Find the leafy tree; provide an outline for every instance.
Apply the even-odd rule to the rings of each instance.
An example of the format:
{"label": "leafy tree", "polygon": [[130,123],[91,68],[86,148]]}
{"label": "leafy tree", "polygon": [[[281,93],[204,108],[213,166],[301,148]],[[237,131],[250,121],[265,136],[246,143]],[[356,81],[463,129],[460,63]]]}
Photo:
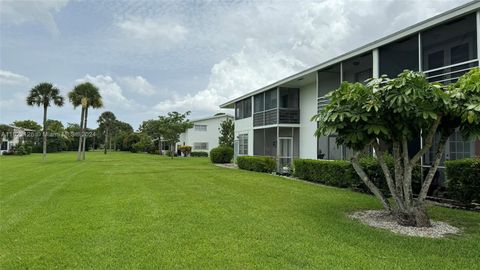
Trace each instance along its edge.
{"label": "leafy tree", "polygon": [[26,99],[26,103],[30,106],[34,106],[43,107],[43,160],[46,160],[47,144],[47,128],[46,124],[47,118],[47,110],[52,104],[61,107],[64,103],[64,98],[60,94],[59,89],[55,87],[50,83],[43,82],[37,85],[30,90],[29,94]]}
{"label": "leafy tree", "polygon": [[81,110],[80,133],[79,144],[78,149],[77,160],[85,159],[85,144],[86,140],[85,131],[87,127],[88,111],[88,107],[97,108],[101,108],[103,105],[101,96],[99,90],[96,86],[89,82],[85,82],[74,87],[74,88],[68,95],[70,101],[75,108],[81,105],[82,111]]}
{"label": "leafy tree", "polygon": [[147,135],[143,133],[139,133],[139,141],[133,144],[132,146],[133,152],[149,152],[153,145],[151,138]]}
{"label": "leafy tree", "polygon": [[32,130],[36,131],[40,131],[42,127],[36,122],[32,120],[17,120],[12,123],[13,127],[14,126]]}
{"label": "leafy tree", "polygon": [[[374,195],[378,197],[384,208],[394,214],[400,224],[423,227],[431,225],[425,206],[425,201],[428,190],[443,154],[445,144],[449,136],[458,128],[466,138],[480,135],[480,69],[476,68],[459,79],[457,83],[447,87],[437,83],[429,83],[424,74],[406,71],[391,79],[384,77],[368,80],[366,84],[343,82],[339,88],[329,94],[330,102],[313,119],[318,121],[317,136],[323,135],[336,134],[338,143],[352,148],[355,152],[352,162],[354,169]],[[371,147],[375,150],[375,154],[385,176],[393,203],[386,198],[369,178],[358,161],[358,156],[362,151]],[[433,146],[435,134],[439,137],[438,149],[433,164],[425,178],[417,198],[412,195],[412,173],[414,166],[418,166],[419,160]],[[409,152],[408,144],[421,134],[424,144],[418,152],[414,153]],[[389,151],[393,152],[395,164],[393,173],[388,168],[384,158]]]}
{"label": "leafy tree", "polygon": [[107,154],[107,141],[110,146],[110,151],[111,149],[111,134],[117,123],[116,117],[112,112],[108,111],[101,113],[97,121],[98,125],[99,123],[99,127],[103,132],[105,137],[104,142],[104,154]]}
{"label": "leafy tree", "polygon": [[230,118],[225,119],[220,125],[220,130],[219,145],[222,146],[228,146],[232,148],[234,147],[234,123],[232,119]]}
{"label": "leafy tree", "polygon": [[115,124],[115,134],[113,139],[114,145],[114,149],[117,149],[117,147],[121,150],[129,150],[123,148],[123,143],[125,138],[130,134],[134,132],[134,131],[131,125],[125,122],[124,122],[117,120]]}
{"label": "leafy tree", "polygon": [[134,145],[138,142],[139,142],[141,138],[140,134],[142,133],[129,133],[125,138],[123,142],[123,148],[129,151],[134,152],[135,150],[133,146]]}
{"label": "leafy tree", "polygon": [[171,144],[172,153],[171,157],[173,158],[173,151],[175,148],[175,146],[179,141],[180,134],[184,132],[188,129],[193,127],[193,123],[189,121],[186,117],[191,113],[187,112],[183,114],[176,112],[170,112],[165,116],[159,116],[159,128],[162,132],[163,139]]}
{"label": "leafy tree", "polygon": [[66,146],[66,141],[68,141],[68,137],[66,136],[64,131],[65,131],[64,127],[61,121],[58,120],[48,119],[46,123],[47,125],[47,131],[49,139],[48,138],[47,148],[48,152],[59,152],[65,150],[66,150],[67,144]]}
{"label": "leafy tree", "polygon": [[165,131],[163,125],[162,127],[163,122],[161,120],[157,119],[150,119],[152,120],[147,120],[142,122],[139,129],[141,132],[146,134],[151,137],[152,140],[156,140],[158,144],[159,155],[160,154],[162,154],[161,143],[163,139],[164,131]]}

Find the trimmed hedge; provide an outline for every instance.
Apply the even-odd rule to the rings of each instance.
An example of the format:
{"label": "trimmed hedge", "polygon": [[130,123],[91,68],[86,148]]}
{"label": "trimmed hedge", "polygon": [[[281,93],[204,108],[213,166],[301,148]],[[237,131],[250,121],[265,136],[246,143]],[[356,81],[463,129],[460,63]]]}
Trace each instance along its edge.
{"label": "trimmed hedge", "polygon": [[468,158],[466,159],[446,161],[447,187],[447,196],[452,199],[466,203],[470,203],[475,201],[479,204],[480,200],[480,158]]}
{"label": "trimmed hedge", "polygon": [[[370,191],[360,178],[349,161],[341,160],[318,160],[298,159],[294,161],[294,175],[301,179],[309,181],[337,187],[345,188],[347,187],[359,192],[370,193]],[[386,195],[389,196],[389,190],[382,170],[377,160],[372,157],[359,157],[359,162],[372,182]],[[421,176],[420,167],[416,167],[412,173],[412,187],[414,192],[418,192],[421,180]],[[390,156],[386,156],[385,160],[393,175],[394,170],[394,159]]]}
{"label": "trimmed hedge", "polygon": [[210,152],[210,158],[213,163],[229,163],[231,162],[233,158],[234,152],[233,148],[226,146],[218,146],[220,147],[213,148]]}
{"label": "trimmed hedge", "polygon": [[308,181],[320,183],[328,185],[342,187],[346,187],[350,186],[350,164],[348,161],[340,160],[319,160],[299,159],[295,159],[294,162],[294,169],[295,167],[294,175],[297,177]]}
{"label": "trimmed hedge", "polygon": [[190,153],[190,156],[193,157],[208,157],[208,152],[198,151],[194,151]]}
{"label": "trimmed hedge", "polygon": [[250,171],[263,172],[270,173],[275,171],[276,169],[276,163],[274,159],[274,158],[267,156],[241,156],[237,157],[237,164],[240,169],[248,170]]}

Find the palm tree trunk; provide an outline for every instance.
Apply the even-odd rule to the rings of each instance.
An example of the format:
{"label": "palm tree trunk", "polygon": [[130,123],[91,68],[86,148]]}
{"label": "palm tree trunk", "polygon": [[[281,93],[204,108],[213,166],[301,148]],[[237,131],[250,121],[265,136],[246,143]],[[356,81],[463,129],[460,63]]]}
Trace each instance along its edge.
{"label": "palm tree trunk", "polygon": [[107,154],[107,150],[108,134],[108,128],[105,132],[104,147],[104,153],[105,155]]}
{"label": "palm tree trunk", "polygon": [[79,141],[77,157],[77,161],[80,161],[81,159],[82,142],[83,134],[83,130],[84,114],[85,112],[83,106],[82,109],[81,113],[80,130]]}
{"label": "palm tree trunk", "polygon": [[[82,160],[85,160],[85,153],[86,141],[87,137],[86,139],[86,134],[84,134],[84,137],[82,143]],[[88,110],[88,107],[85,108],[84,126],[84,128],[85,132],[87,129]]]}
{"label": "palm tree trunk", "polygon": [[43,123],[43,158],[44,162],[46,160],[47,146],[47,131],[46,127],[47,117],[47,106],[44,106]]}

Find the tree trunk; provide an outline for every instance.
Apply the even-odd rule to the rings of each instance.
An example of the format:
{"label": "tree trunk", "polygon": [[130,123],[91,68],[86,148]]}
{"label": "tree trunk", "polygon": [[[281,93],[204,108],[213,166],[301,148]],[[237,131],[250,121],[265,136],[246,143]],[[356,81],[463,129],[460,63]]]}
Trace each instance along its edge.
{"label": "tree trunk", "polygon": [[107,150],[108,134],[108,128],[105,132],[104,147],[104,153],[105,155],[107,154]]}
{"label": "tree trunk", "polygon": [[80,130],[79,141],[77,157],[77,161],[80,161],[81,159],[82,141],[83,135],[83,131],[84,113],[85,113],[84,110],[83,106],[82,106],[80,126]]}
{"label": "tree trunk", "polygon": [[437,151],[433,165],[431,166],[427,175],[423,183],[418,197],[418,201],[419,203],[423,203],[426,198],[430,186],[434,177],[434,176],[438,169],[439,164],[442,158],[444,151],[446,142],[447,142],[449,136],[445,135],[442,135],[439,142],[438,146]]}
{"label": "tree trunk", "polygon": [[47,119],[47,106],[44,105],[43,123],[43,158],[44,162],[46,160],[47,146],[47,129],[46,125]]}
{"label": "tree trunk", "polygon": [[158,145],[159,151],[159,155],[162,155],[162,153],[161,140],[162,139],[158,138]]}
{"label": "tree trunk", "polygon": [[419,204],[412,207],[409,207],[407,210],[403,211],[398,211],[394,213],[396,219],[398,223],[404,226],[425,227],[430,227],[431,225],[430,219],[427,213],[426,208],[424,204]]}
{"label": "tree trunk", "polygon": [[391,208],[390,204],[383,194],[381,192],[375,185],[373,182],[371,182],[368,176],[365,172],[361,166],[358,161],[358,155],[361,153],[357,151],[351,161],[354,168],[357,173],[370,190],[381,202],[385,210],[391,212]]}
{"label": "tree trunk", "polygon": [[[384,156],[385,152],[377,146],[374,146],[375,149],[377,154],[377,158],[380,166],[385,176],[389,190],[395,202],[396,207],[399,211],[404,209],[404,204],[397,192],[394,182],[389,169],[384,159]],[[395,208],[394,211],[396,210]]]}
{"label": "tree trunk", "polygon": [[[82,143],[82,160],[85,160],[85,154],[86,142],[87,138],[85,133],[84,136]],[[84,129],[86,132],[87,128],[88,111],[88,107],[85,108],[84,125]]]}

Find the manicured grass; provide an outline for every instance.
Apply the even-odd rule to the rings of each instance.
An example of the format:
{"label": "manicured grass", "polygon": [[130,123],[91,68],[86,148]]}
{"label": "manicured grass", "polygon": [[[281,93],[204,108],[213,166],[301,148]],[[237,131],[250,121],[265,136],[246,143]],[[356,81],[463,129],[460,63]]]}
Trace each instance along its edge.
{"label": "manicured grass", "polygon": [[122,153],[88,153],[86,162],[75,162],[76,153],[48,154],[48,162],[42,162],[40,155],[17,157],[0,157],[0,269],[41,268],[50,269],[54,268],[129,269],[133,268],[168,269],[174,268],[219,269],[425,269],[480,269],[480,214],[434,207],[431,211],[433,218],[447,221],[462,228],[464,234],[443,239],[426,239],[399,236],[383,230],[374,229],[347,218],[345,214],[360,209],[380,208],[375,199],[368,195],[251,172],[220,168],[212,165],[207,158],[177,158],[172,160],[154,155]]}

